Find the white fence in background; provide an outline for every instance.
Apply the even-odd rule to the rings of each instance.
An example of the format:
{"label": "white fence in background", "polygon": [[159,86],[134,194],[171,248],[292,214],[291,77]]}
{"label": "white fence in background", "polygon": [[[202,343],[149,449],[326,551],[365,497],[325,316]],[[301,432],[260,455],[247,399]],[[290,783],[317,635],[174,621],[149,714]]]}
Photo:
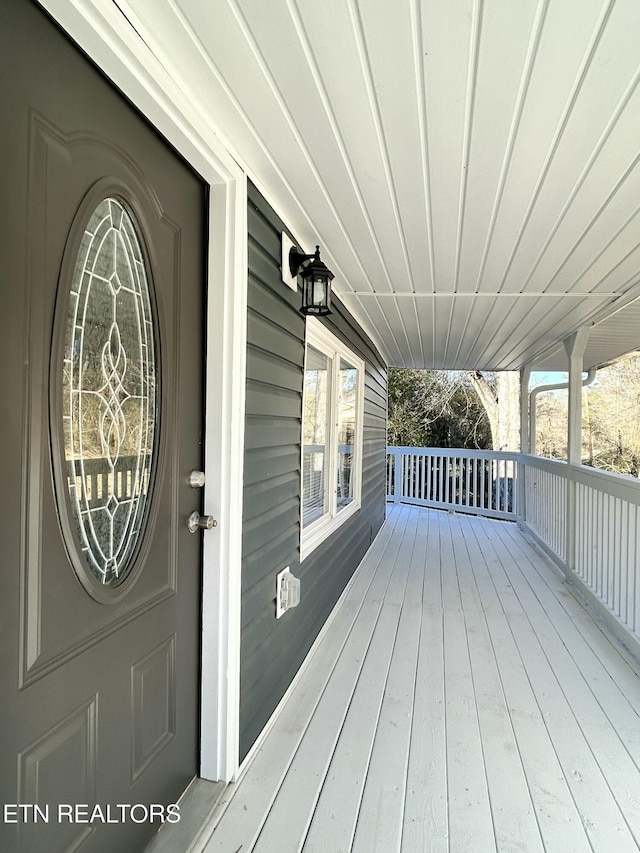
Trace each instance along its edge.
{"label": "white fence in background", "polygon": [[640,480],[532,455],[454,449],[387,447],[387,500],[518,521],[567,577],[578,584],[603,614],[615,617],[612,624],[622,626],[640,641]]}

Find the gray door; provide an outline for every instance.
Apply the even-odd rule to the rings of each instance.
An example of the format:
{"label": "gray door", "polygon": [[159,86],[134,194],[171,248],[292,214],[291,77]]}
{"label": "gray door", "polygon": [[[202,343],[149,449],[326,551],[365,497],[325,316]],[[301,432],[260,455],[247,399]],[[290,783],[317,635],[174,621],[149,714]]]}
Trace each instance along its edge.
{"label": "gray door", "polygon": [[200,507],[201,491],[189,486],[189,473],[202,467],[204,244],[206,229],[206,188],[186,165],[30,0],[4,0],[0,33],[1,91],[0,169],[3,198],[0,226],[0,383],[2,474],[0,497],[0,542],[2,593],[0,603],[2,719],[0,753],[2,851],[137,851],[166,817],[178,817],[172,805],[197,772],[201,563],[201,533],[188,532],[187,518]]}

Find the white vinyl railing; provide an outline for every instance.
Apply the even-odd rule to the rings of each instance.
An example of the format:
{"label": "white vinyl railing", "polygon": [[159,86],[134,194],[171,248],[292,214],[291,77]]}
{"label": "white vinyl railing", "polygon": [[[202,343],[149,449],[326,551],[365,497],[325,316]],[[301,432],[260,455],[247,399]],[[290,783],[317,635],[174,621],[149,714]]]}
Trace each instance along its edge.
{"label": "white vinyl railing", "polygon": [[550,459],[523,454],[432,448],[388,447],[387,452],[387,490],[388,500],[518,521],[566,577],[580,586],[586,596],[605,616],[614,617],[612,627],[622,626],[640,642],[640,481],[624,476]]}
{"label": "white vinyl railing", "polygon": [[464,512],[486,515],[491,517],[516,519],[518,512],[517,453],[468,450],[400,447],[387,447],[387,496],[389,500],[438,508],[449,508]]}
{"label": "white vinyl railing", "polygon": [[568,521],[568,466],[564,463],[540,457],[522,455],[521,460],[521,471],[523,487],[523,498],[521,502],[521,519],[542,546],[566,574],[567,569]]}
{"label": "white vinyl railing", "polygon": [[570,580],[578,581],[588,598],[640,640],[640,482],[626,476],[523,454],[520,461],[525,485],[521,522]]}
{"label": "white vinyl railing", "polygon": [[620,475],[615,475],[580,467],[574,472],[576,496],[575,524],[576,552],[574,571],[580,579],[607,607],[618,619],[635,633],[640,633],[640,483]]}

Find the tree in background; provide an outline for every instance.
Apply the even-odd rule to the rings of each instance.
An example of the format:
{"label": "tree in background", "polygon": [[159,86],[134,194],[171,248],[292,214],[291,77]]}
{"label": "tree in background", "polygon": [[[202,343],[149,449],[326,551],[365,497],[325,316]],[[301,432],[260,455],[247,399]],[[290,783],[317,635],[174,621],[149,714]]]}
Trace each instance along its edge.
{"label": "tree in background", "polygon": [[[640,477],[640,355],[635,354],[598,371],[594,383],[583,388],[582,433],[582,464],[635,477]],[[536,452],[540,455],[552,458],[567,460],[567,409],[568,397],[566,391],[553,391],[539,395],[537,402]]]}
{"label": "tree in background", "polygon": [[640,477],[640,355],[636,354],[598,371],[594,384],[583,390],[583,462],[591,466],[636,477]]}
{"label": "tree in background", "polygon": [[389,375],[388,397],[389,401],[388,444],[398,446],[435,447],[453,447],[491,449],[491,428],[487,414],[477,395],[467,374],[463,372],[402,369],[390,369]]}
{"label": "tree in background", "polygon": [[485,409],[490,423],[493,450],[516,451],[520,449],[520,376],[518,372],[509,371],[489,372],[472,371],[468,375]]}
{"label": "tree in background", "polygon": [[[519,374],[512,372],[464,372],[402,369],[389,371],[389,409],[388,444],[394,445],[514,450],[519,450]],[[640,353],[599,370],[594,384],[583,389],[582,462],[590,466],[640,478]],[[537,399],[536,451],[539,455],[567,460],[567,391],[542,393]]]}
{"label": "tree in background", "polygon": [[536,454],[546,457],[566,460],[568,451],[568,393],[566,390],[542,393],[537,397],[536,418]]}
{"label": "tree in background", "polygon": [[394,369],[389,371],[389,410],[388,443],[395,446],[444,447],[515,450],[519,449],[519,374],[511,372],[476,372]]}

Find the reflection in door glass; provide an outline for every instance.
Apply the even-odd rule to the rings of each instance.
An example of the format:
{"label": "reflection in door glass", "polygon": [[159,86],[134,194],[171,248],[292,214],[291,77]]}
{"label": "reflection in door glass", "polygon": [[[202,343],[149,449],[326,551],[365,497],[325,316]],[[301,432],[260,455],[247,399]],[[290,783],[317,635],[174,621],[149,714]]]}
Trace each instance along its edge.
{"label": "reflection in door glass", "polygon": [[329,391],[331,360],[324,354],[309,345],[307,352],[304,378],[303,409],[303,526],[307,526],[328,512],[327,474],[329,459],[327,451],[328,431],[327,426],[330,419],[330,395]]}
{"label": "reflection in door glass", "polygon": [[338,419],[338,457],[337,464],[338,468],[337,485],[337,507],[341,508],[350,504],[354,498],[352,474],[354,459],[354,446],[356,427],[356,415],[358,382],[357,369],[342,358],[340,358],[337,411]]}
{"label": "reflection in door glass", "polygon": [[87,223],[76,262],[71,287],[65,341],[63,380],[63,415],[65,454],[71,506],[86,564],[103,585],[114,585],[123,579],[131,565],[144,521],[153,460],[157,399],[156,362],[149,279],[142,247],[130,212],[116,198],[107,198],[98,205]]}

